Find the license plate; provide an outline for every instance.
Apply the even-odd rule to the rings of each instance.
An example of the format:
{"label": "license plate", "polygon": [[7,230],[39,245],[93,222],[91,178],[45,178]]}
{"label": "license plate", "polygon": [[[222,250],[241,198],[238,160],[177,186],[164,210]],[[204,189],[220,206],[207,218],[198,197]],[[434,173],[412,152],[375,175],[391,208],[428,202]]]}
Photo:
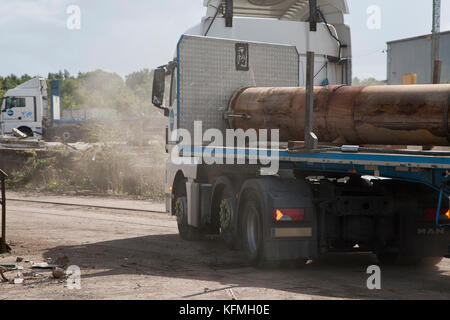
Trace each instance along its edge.
{"label": "license plate", "polygon": [[310,227],[307,227],[303,228],[272,228],[272,237],[275,238],[301,238],[312,237],[312,228]]}

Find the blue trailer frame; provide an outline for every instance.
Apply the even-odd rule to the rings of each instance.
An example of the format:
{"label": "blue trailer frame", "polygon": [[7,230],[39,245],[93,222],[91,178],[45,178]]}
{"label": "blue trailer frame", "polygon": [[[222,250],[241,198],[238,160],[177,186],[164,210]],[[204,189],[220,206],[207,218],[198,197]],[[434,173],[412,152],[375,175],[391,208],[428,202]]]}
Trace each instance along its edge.
{"label": "blue trailer frame", "polygon": [[[306,153],[294,153],[281,149],[275,151],[280,160],[280,169],[295,169],[306,171],[336,173],[353,174],[379,177],[423,184],[439,192],[440,196],[437,204],[436,223],[437,227],[450,227],[450,225],[443,225],[439,223],[439,217],[443,196],[450,197],[450,151],[448,156],[402,155],[383,153],[379,154],[367,153],[328,152]],[[248,160],[250,156],[257,156],[261,159],[267,160],[274,156],[274,150],[245,148],[207,147],[179,146],[179,150],[183,157],[203,158],[205,154],[224,155],[234,155],[234,157]]]}

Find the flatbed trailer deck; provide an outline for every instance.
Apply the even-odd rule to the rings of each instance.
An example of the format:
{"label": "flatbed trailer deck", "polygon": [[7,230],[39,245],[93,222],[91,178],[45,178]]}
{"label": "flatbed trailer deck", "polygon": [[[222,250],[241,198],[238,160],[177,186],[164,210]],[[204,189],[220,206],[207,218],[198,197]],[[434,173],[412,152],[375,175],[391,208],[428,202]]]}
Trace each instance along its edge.
{"label": "flatbed trailer deck", "polygon": [[[281,169],[296,169],[304,171],[346,173],[407,181],[420,183],[428,186],[437,191],[443,190],[445,196],[450,196],[450,152],[441,151],[437,152],[443,155],[433,155],[434,151],[426,151],[416,152],[409,150],[392,149],[393,153],[332,152],[295,153],[285,149],[269,150],[271,149],[233,148],[203,147],[180,147],[180,153],[185,157],[195,157],[205,159],[205,154],[234,154],[235,161],[244,159],[248,161],[251,155],[256,156],[263,161],[273,159],[275,153],[279,160]],[[412,154],[397,154],[393,152],[407,152]]]}

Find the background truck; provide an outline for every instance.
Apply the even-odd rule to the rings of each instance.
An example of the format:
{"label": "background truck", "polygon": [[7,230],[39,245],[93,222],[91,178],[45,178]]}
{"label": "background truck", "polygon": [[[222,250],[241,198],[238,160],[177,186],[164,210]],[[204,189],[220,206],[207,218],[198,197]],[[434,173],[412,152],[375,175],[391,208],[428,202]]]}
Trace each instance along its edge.
{"label": "background truck", "polygon": [[[178,44],[175,60],[155,70],[153,100],[156,107],[164,109],[169,118],[166,141],[170,156],[166,168],[166,208],[169,213],[176,216],[180,235],[184,240],[196,240],[203,234],[219,234],[230,248],[241,248],[249,262],[313,259],[327,252],[374,252],[382,262],[436,263],[448,252],[450,215],[448,200],[449,192],[450,152],[421,146],[449,146],[448,110],[450,101],[450,85],[418,86],[347,87],[349,77],[335,77],[351,70],[349,45],[343,40],[339,40],[339,52],[334,79],[338,85],[313,88],[313,84],[328,84],[316,78],[319,64],[310,51],[312,39],[317,39],[316,58],[328,56],[321,48],[331,47],[337,40],[326,32],[333,29],[349,31],[344,25],[331,26],[313,12],[326,11],[338,20],[346,9],[346,1],[316,1],[297,6],[301,1],[235,1],[205,1],[210,13],[200,26],[183,35]],[[250,130],[279,130],[279,138],[255,145],[246,133]],[[286,34],[307,41],[301,44],[280,42],[271,37],[265,42],[264,35],[276,34],[283,38]],[[236,131],[245,134],[241,144],[226,145],[214,140],[234,133],[233,142],[239,141]],[[268,170],[275,159],[279,160],[279,170]],[[292,17],[291,11],[302,21],[291,22],[282,19]],[[170,86],[164,96],[166,77],[170,77]],[[211,2],[216,5],[216,14],[212,14]],[[214,136],[207,132],[210,128],[216,130]],[[264,26],[264,21],[270,26],[270,33]],[[249,39],[259,31],[257,39]],[[210,30],[222,30],[212,35]]]}
{"label": "background truck", "polygon": [[13,89],[7,91],[3,100],[1,108],[1,134],[12,134],[14,127],[31,137],[36,135],[42,137],[44,124],[44,119],[48,118],[48,113],[47,84],[45,79],[41,78],[34,78],[24,83]]}
{"label": "background truck", "polygon": [[48,90],[46,78],[34,78],[20,85],[13,89],[7,91],[1,105],[1,116],[0,120],[2,134],[11,135],[14,128],[18,129],[29,137],[37,137],[49,141],[53,141],[57,139],[67,142],[76,142],[88,139],[89,131],[93,129],[93,125],[104,125],[111,128],[118,127],[125,133],[138,123],[140,119],[136,117],[133,118],[121,119],[118,115],[116,110],[103,108],[91,109],[62,110],[60,105],[61,95],[61,80],[56,80],[50,81],[50,87]]}
{"label": "background truck", "polygon": [[89,121],[85,120],[62,119],[61,115],[60,100],[60,80],[50,81],[51,90],[48,90],[46,78],[34,78],[12,89],[7,91],[3,99],[1,117],[1,134],[12,134],[14,128],[18,129],[29,137],[36,137],[51,141],[56,137],[60,137],[63,140],[69,142],[84,135],[82,125]]}

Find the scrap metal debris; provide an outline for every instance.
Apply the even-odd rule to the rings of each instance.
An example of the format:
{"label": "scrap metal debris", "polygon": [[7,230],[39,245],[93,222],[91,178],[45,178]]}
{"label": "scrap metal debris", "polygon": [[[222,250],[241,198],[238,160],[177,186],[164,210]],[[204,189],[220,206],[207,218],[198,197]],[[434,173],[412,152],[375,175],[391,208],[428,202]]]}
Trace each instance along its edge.
{"label": "scrap metal debris", "polygon": [[[34,280],[39,278],[44,279],[64,279],[67,275],[65,268],[69,262],[69,258],[65,255],[61,255],[53,259],[47,257],[47,262],[40,262],[36,263],[29,260],[25,260],[21,257],[16,257],[16,262],[21,262],[25,261],[28,265],[23,267],[17,263],[0,263],[0,282],[7,282],[13,284],[23,284],[30,280]],[[17,271],[12,278],[6,276],[5,272]],[[43,271],[33,271],[39,269]],[[48,271],[51,270],[51,275]]]}
{"label": "scrap metal debris", "polygon": [[16,148],[21,149],[37,149],[41,148],[46,144],[39,139],[26,137],[26,139],[13,136],[0,136],[0,148],[7,149],[12,149]]}
{"label": "scrap metal debris", "polygon": [[6,273],[7,269],[3,267],[0,267],[0,276],[3,282],[9,282],[9,280],[4,274],[5,271]]}
{"label": "scrap metal debris", "polygon": [[63,266],[59,264],[55,264],[44,262],[40,262],[42,263],[36,263],[32,264],[32,268],[35,269],[47,269],[62,268]]}
{"label": "scrap metal debris", "polygon": [[24,139],[26,139],[28,137],[27,134],[23,133],[23,132],[16,128],[13,128],[12,130],[14,135],[19,138]]}
{"label": "scrap metal debris", "polygon": [[19,272],[18,272],[15,277],[13,281],[14,284],[22,284],[24,283],[24,279],[22,274]]}
{"label": "scrap metal debris", "polygon": [[59,269],[58,267],[53,269],[52,274],[53,278],[58,279],[60,279],[66,276],[66,271],[64,269],[60,268]]}
{"label": "scrap metal debris", "polygon": [[45,276],[44,275],[39,273],[33,272],[27,272],[23,273],[23,276],[25,280],[35,279],[41,277]]}
{"label": "scrap metal debris", "polygon": [[16,264],[17,263],[0,263],[0,267],[2,267],[8,270],[23,270],[23,266],[22,268],[21,266]]}

